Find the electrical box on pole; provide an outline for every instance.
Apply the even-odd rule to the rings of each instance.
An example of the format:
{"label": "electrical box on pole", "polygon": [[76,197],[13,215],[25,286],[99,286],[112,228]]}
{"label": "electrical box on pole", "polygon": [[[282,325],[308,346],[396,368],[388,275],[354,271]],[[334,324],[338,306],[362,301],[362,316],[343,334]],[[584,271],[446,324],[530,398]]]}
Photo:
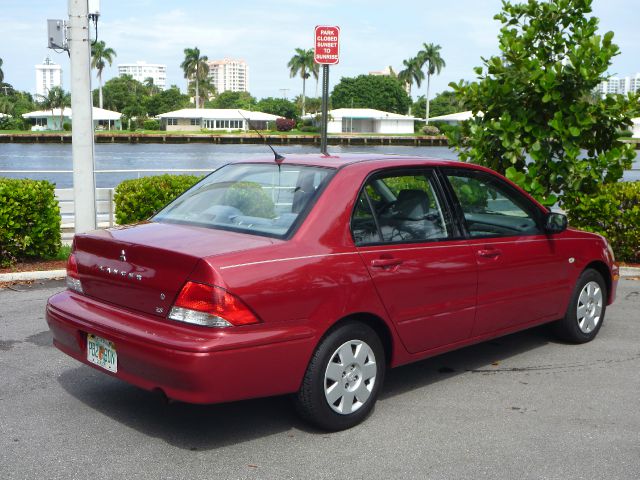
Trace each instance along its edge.
{"label": "electrical box on pole", "polygon": [[48,48],[53,49],[66,49],[66,36],[65,34],[66,26],[64,21],[59,19],[47,19],[48,35]]}
{"label": "electrical box on pole", "polygon": [[336,26],[315,26],[314,51],[314,62],[323,66],[322,92],[322,113],[321,136],[321,153],[328,156],[327,145],[328,109],[329,81],[329,65],[334,65],[339,63],[339,42],[340,28]]}

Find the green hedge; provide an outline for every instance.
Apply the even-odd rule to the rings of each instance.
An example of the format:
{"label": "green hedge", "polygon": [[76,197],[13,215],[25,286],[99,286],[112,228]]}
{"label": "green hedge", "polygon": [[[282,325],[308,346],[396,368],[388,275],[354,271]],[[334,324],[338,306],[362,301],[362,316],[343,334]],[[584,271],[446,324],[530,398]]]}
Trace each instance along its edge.
{"label": "green hedge", "polygon": [[577,204],[572,206],[568,212],[569,221],[571,226],[605,235],[612,246],[617,260],[627,262],[640,263],[640,181],[634,182],[621,182],[601,186],[598,194],[581,199]]}
{"label": "green hedge", "polygon": [[146,220],[201,179],[201,177],[190,175],[167,175],[152,176],[129,180],[125,180],[116,187],[114,196],[116,221],[122,225]]}
{"label": "green hedge", "polygon": [[59,206],[54,194],[54,185],[48,181],[38,180],[0,178],[0,266],[5,267],[23,259],[49,257],[53,256],[59,251],[61,244],[61,220]]}

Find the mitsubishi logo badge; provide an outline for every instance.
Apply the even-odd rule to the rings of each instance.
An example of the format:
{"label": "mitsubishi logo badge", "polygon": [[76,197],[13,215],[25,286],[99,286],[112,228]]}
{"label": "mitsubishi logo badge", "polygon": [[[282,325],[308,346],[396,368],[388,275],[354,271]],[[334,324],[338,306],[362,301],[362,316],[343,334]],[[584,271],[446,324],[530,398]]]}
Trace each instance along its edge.
{"label": "mitsubishi logo badge", "polygon": [[125,250],[121,250],[120,257],[119,256],[120,261],[124,262],[128,261],[126,259],[126,254]]}

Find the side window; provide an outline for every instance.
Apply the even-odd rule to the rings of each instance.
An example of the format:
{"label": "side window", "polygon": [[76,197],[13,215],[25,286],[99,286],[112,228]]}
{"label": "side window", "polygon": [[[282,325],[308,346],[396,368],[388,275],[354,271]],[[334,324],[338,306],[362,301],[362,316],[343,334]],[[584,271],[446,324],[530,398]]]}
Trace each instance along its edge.
{"label": "side window", "polygon": [[445,215],[431,180],[428,176],[403,174],[376,176],[369,180],[360,194],[352,219],[352,233],[357,245],[380,242],[391,243],[427,241],[450,238],[452,229],[448,215]]}
{"label": "side window", "polygon": [[535,219],[535,210],[528,200],[487,174],[475,172],[450,172],[446,175],[458,200],[463,212],[467,228],[473,238],[484,237],[524,235],[537,234],[541,233]]}

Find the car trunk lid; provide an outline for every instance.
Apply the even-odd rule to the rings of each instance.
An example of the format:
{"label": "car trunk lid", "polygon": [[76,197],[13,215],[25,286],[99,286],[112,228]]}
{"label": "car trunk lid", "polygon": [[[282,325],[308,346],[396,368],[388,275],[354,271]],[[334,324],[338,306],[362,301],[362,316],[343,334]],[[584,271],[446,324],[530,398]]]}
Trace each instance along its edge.
{"label": "car trunk lid", "polygon": [[199,227],[156,223],[148,223],[135,226],[96,231],[75,236],[75,259],[84,294],[111,304],[161,317],[166,316],[181,289],[201,257],[223,254],[271,244],[271,239]]}

